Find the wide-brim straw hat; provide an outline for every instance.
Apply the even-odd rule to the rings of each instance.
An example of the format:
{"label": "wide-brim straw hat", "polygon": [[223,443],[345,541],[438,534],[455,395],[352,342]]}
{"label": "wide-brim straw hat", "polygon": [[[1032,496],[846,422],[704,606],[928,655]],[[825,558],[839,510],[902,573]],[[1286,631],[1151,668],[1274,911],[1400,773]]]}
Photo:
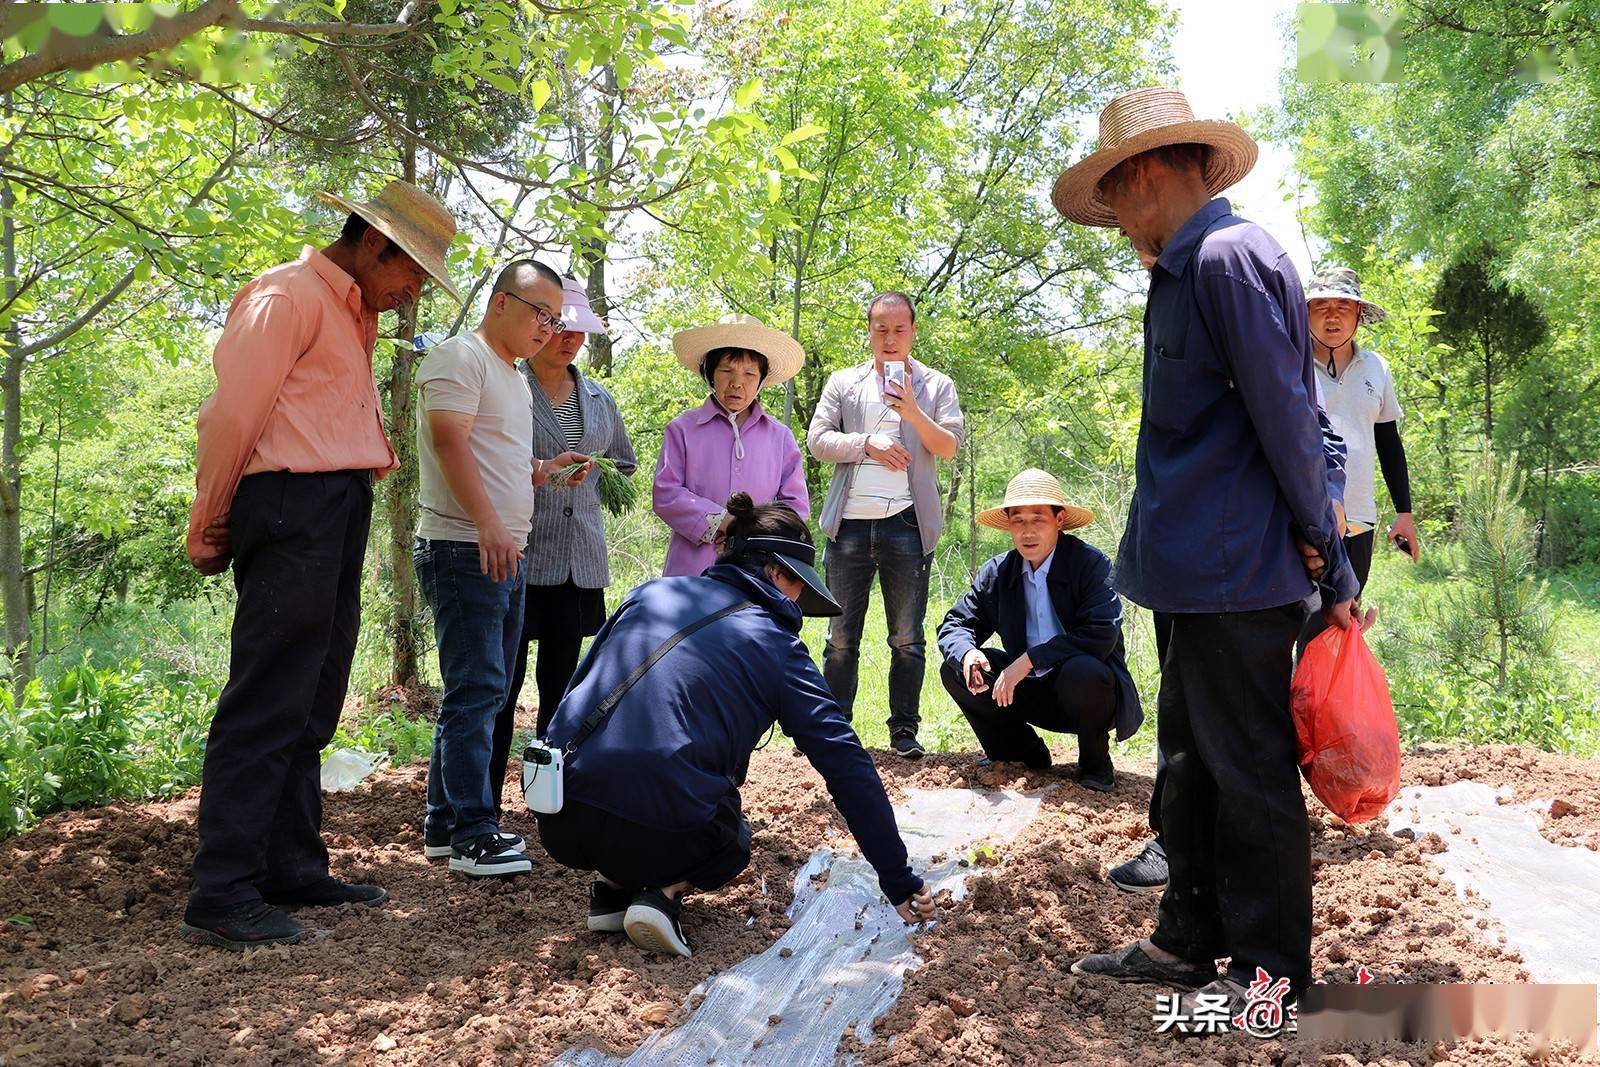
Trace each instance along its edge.
{"label": "wide-brim straw hat", "polygon": [[1061,508],[1065,512],[1063,530],[1074,530],[1092,523],[1095,518],[1093,511],[1069,504],[1059,480],[1041,469],[1029,468],[1016,475],[1008,484],[1003,504],[977,513],[976,522],[992,529],[1009,530],[1008,508],[1035,505]]}
{"label": "wide-brim straw hat", "polygon": [[318,192],[319,198],[343,211],[358,215],[397,245],[459,303],[464,303],[464,298],[451,279],[447,266],[448,251],[456,233],[456,223],[446,208],[434,197],[409,182],[396,180],[388,183],[373,200],[361,202],[352,201],[331,192]]}
{"label": "wide-brim straw hat", "polygon": [[766,357],[768,364],[768,374],[762,386],[780,385],[797,375],[805,361],[805,353],[801,345],[788,334],[767,326],[753,316],[736,313],[722,316],[714,325],[688,329],[675,334],[672,340],[674,352],[683,365],[699,376],[706,354],[718,348],[738,348],[752,350]]}
{"label": "wide-brim straw hat", "polygon": [[561,330],[568,332],[581,332],[587,334],[607,334],[607,326],[593,310],[588,294],[582,283],[571,277],[563,278],[563,301],[561,313]]}
{"label": "wide-brim straw hat", "polygon": [[1126,93],[1112,100],[1101,112],[1098,149],[1060,175],[1051,194],[1056,209],[1070,221],[1090,226],[1113,227],[1120,225],[1112,209],[1099,197],[1097,186],[1103,177],[1122,162],[1143,152],[1169,145],[1189,143],[1205,144],[1212,149],[1203,178],[1212,197],[1246,177],[1258,158],[1258,146],[1243,128],[1227,120],[1197,120],[1184,93],[1173,88],[1149,88]]}
{"label": "wide-brim straw hat", "polygon": [[1370,325],[1383,321],[1388,316],[1386,309],[1362,297],[1360,277],[1352,268],[1334,267],[1313,275],[1307,285],[1306,299],[1308,304],[1313,301],[1323,299],[1353,300],[1361,305],[1359,325]]}

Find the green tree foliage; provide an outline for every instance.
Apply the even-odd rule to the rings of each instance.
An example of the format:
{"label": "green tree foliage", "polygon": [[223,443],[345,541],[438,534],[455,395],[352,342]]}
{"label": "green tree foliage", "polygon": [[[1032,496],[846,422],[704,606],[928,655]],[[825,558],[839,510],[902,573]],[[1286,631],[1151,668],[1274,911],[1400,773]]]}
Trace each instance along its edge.
{"label": "green tree foliage", "polygon": [[1483,437],[1492,444],[1494,433],[1494,389],[1518,369],[1531,351],[1543,342],[1547,334],[1544,317],[1534,302],[1491,275],[1495,251],[1485,245],[1443,271],[1432,301],[1439,313],[1438,328],[1441,338],[1471,362],[1471,381],[1482,391]]}
{"label": "green tree foliage", "polygon": [[1461,543],[1465,564],[1459,587],[1452,591],[1440,623],[1441,649],[1451,666],[1465,678],[1472,678],[1502,691],[1519,663],[1540,664],[1551,652],[1553,614],[1547,584],[1536,575],[1537,549],[1533,522],[1521,505],[1523,480],[1514,455],[1502,460],[1486,443],[1468,477],[1459,512]]}
{"label": "green tree foliage", "polygon": [[[1084,151],[1081,120],[1109,96],[1160,76],[1170,16],[1145,2],[1086,4],[1062,0],[1001,0],[955,5],[814,0],[798,5],[756,6],[742,17],[713,21],[707,30],[711,61],[752,92],[775,163],[751,182],[682,201],[657,242],[653,326],[679,329],[728,308],[754,314],[799,338],[811,358],[786,395],[785,413],[802,436],[829,372],[865,358],[865,303],[876,290],[905,289],[918,301],[917,357],[958,379],[972,448],[997,461],[983,476],[987,486],[1002,484],[1031,437],[1050,438],[1081,390],[1107,369],[1074,349],[1129,312],[1107,282],[1127,256],[1115,234],[1065,224],[1045,196],[1059,171]],[[970,455],[949,469],[947,512],[960,500]],[[807,471],[819,500],[826,470],[813,463]]]}
{"label": "green tree foliage", "polygon": [[[1386,328],[1372,333],[1395,366],[1411,444],[1421,423],[1430,449],[1415,481],[1420,501],[1449,506],[1463,464],[1485,432],[1516,448],[1530,476],[1530,501],[1540,515],[1561,522],[1557,499],[1575,516],[1581,473],[1600,451],[1600,427],[1588,416],[1600,380],[1600,156],[1592,148],[1600,134],[1600,27],[1594,0],[1553,4],[1404,0],[1395,11],[1407,31],[1404,77],[1391,85],[1303,84],[1284,78],[1281,133],[1293,143],[1299,168],[1315,195],[1305,214],[1308,227],[1325,243],[1327,260],[1349,263],[1371,278],[1409,276],[1428,291],[1438,338],[1401,338]],[[1549,555],[1579,541],[1547,542]],[[1379,287],[1375,300],[1393,300],[1396,291]],[[1494,411],[1503,387],[1504,420]],[[1493,322],[1498,339],[1483,332]]]}

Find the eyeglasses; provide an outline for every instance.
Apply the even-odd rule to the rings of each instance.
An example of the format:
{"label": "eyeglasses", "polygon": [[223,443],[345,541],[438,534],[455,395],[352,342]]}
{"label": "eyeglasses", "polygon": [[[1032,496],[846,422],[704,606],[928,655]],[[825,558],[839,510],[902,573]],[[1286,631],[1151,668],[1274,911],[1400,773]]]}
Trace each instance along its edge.
{"label": "eyeglasses", "polygon": [[552,313],[541,307],[526,300],[507,290],[501,290],[502,293],[528,306],[533,310],[535,321],[543,328],[554,330],[560,326],[561,322],[560,312]]}

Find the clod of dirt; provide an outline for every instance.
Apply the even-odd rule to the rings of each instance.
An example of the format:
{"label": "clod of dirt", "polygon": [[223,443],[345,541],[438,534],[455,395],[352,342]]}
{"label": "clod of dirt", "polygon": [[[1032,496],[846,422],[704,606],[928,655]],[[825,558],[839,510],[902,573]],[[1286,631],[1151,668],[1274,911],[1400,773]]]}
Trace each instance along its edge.
{"label": "clod of dirt", "polygon": [[150,1007],[149,998],[142,994],[135,993],[119,1001],[113,1009],[112,1016],[117,1022],[130,1026],[142,1019],[148,1014]]}

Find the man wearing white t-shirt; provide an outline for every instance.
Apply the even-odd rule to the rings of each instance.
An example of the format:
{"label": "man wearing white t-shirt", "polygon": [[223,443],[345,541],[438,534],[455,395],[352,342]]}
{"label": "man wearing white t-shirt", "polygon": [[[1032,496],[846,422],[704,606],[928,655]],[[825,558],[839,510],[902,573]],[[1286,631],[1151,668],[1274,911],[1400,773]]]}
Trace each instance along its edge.
{"label": "man wearing white t-shirt", "polygon": [[532,870],[518,837],[499,833],[495,801],[499,784],[488,781],[493,729],[522,633],[524,597],[523,549],[532,526],[534,488],[549,473],[587,458],[571,452],[546,462],[533,460],[529,389],[515,362],[535,354],[561,326],[562,282],[556,271],[529,259],[508,265],[499,275],[480,326],[433,346],[417,371],[420,516],[414,558],[418,579],[433,614],[443,688],[428,775],[424,846],[428,858],[449,858],[450,868],[473,877],[511,875]]}
{"label": "man wearing white t-shirt", "polygon": [[[1362,590],[1369,576],[1379,515],[1376,500],[1376,474],[1380,465],[1396,511],[1395,522],[1387,528],[1387,541],[1416,561],[1420,555],[1420,543],[1412,512],[1408,467],[1398,427],[1402,413],[1387,360],[1377,353],[1356,344],[1358,326],[1380,323],[1388,314],[1382,307],[1361,297],[1360,277],[1350,268],[1335,267],[1313,276],[1307,287],[1308,316],[1319,389],[1328,420],[1347,445],[1344,546]],[[1319,616],[1312,616],[1302,634],[1302,644],[1324,629]]]}
{"label": "man wearing white t-shirt", "polygon": [[890,291],[876,296],[868,307],[868,337],[873,359],[829,376],[808,429],[807,448],[817,459],[837,465],[819,521],[827,540],[824,562],[830,591],[844,611],[831,622],[823,666],[824,677],[848,719],[852,714],[857,685],[860,641],[873,577],[879,577],[891,651],[888,724],[892,749],[908,759],[924,755],[917,738],[926,654],[924,626],[932,552],[942,530],[943,514],[937,481],[938,461],[955,457],[965,430],[954,384],[947,376],[910,358],[915,334],[915,309],[909,295]]}

